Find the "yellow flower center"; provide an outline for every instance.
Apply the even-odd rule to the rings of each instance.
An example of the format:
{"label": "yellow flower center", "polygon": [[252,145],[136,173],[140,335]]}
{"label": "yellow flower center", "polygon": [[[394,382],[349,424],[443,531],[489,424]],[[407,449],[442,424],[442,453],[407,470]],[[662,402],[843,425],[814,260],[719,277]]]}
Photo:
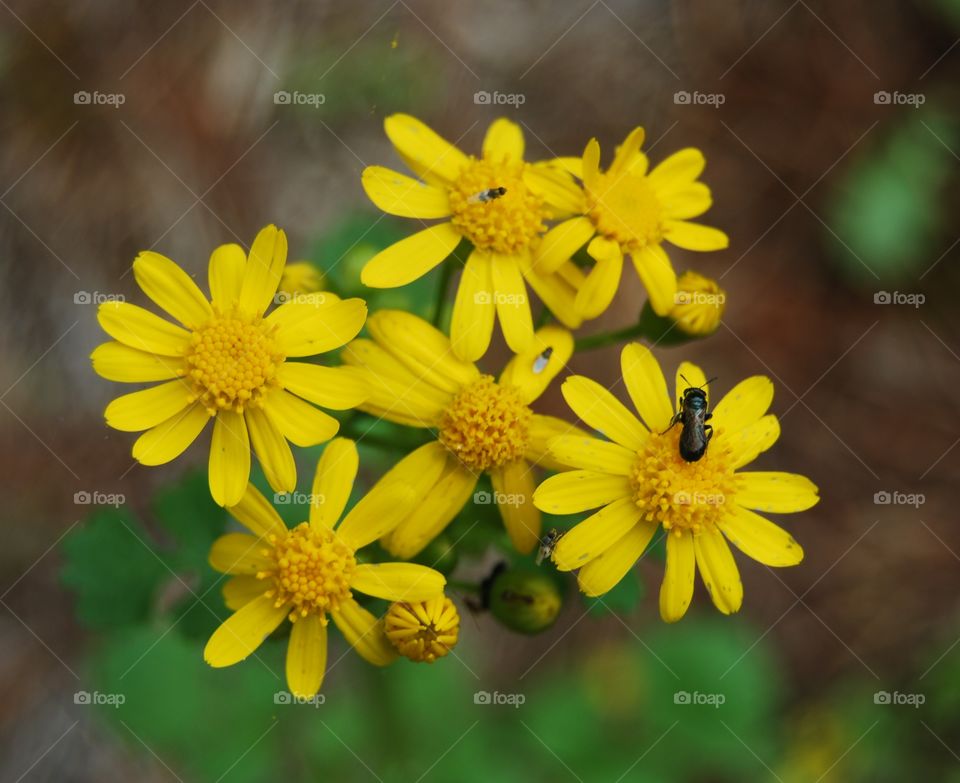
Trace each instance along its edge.
{"label": "yellow flower center", "polygon": [[273,341],[263,328],[260,321],[255,322],[235,314],[217,314],[210,321],[193,332],[192,341],[185,358],[188,366],[187,375],[192,381],[198,398],[212,414],[221,409],[232,409],[241,413],[246,405],[259,405],[268,384],[274,379],[278,366],[283,360]]}
{"label": "yellow flower center", "polygon": [[460,619],[456,607],[450,599],[446,596],[414,603],[395,603],[390,606],[385,616],[385,632],[387,637],[400,654],[413,661],[431,663],[448,654],[458,641]]}
{"label": "yellow flower center", "polygon": [[659,197],[647,178],[623,172],[616,174],[608,173],[600,174],[598,180],[587,192],[589,214],[600,233],[632,250],[638,250],[648,245],[655,245],[663,239],[663,208]]}
{"label": "yellow flower center", "polygon": [[440,428],[440,441],[469,468],[479,471],[501,466],[524,456],[529,440],[529,427],[532,411],[523,401],[516,387],[498,385],[491,376],[485,375],[461,390],[443,413]]}
{"label": "yellow flower center", "polygon": [[[523,179],[523,172],[528,164],[521,161],[494,161],[472,157],[449,192],[453,225],[477,248],[505,254],[514,254],[530,248],[544,231],[549,213],[543,199],[528,188]],[[489,191],[504,188],[503,195],[491,195]]]}
{"label": "yellow flower center", "polygon": [[735,492],[734,470],[730,452],[724,445],[721,433],[716,433],[702,458],[696,462],[687,462],[679,455],[680,424],[663,434],[652,434],[644,449],[638,453],[630,479],[635,501],[645,512],[644,518],[649,521],[660,521],[666,531],[698,533],[717,524],[726,515],[726,505],[733,505]]}
{"label": "yellow flower center", "polygon": [[336,610],[341,602],[351,596],[350,585],[356,566],[354,551],[341,541],[332,530],[326,528],[314,529],[307,521],[279,536],[272,534],[268,539],[273,548],[266,553],[275,561],[275,569],[257,573],[259,579],[273,579],[274,588],[266,593],[274,598],[277,606],[291,604],[290,620],[293,621],[312,612],[318,613],[326,624],[326,613]]}

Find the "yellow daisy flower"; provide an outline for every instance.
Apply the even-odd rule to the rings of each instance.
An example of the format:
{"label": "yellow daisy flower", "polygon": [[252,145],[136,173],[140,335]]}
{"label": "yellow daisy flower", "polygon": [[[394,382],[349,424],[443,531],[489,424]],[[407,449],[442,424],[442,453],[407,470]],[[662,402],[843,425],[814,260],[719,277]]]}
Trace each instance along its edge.
{"label": "yellow daisy flower", "polygon": [[422,220],[444,220],[400,241],[380,252],[365,265],[360,278],[367,287],[384,288],[403,286],[423,276],[447,258],[464,237],[472,243],[455,300],[451,332],[457,356],[469,362],[479,359],[489,346],[496,314],[508,346],[516,353],[528,350],[533,341],[533,326],[525,279],[559,320],[574,329],[582,322],[573,309],[574,290],[583,278],[572,262],[554,264],[549,275],[533,270],[531,258],[550,220],[581,211],[582,194],[568,174],[550,165],[524,162],[524,136],[518,124],[499,118],[487,130],[480,159],[466,155],[411,115],[395,114],[385,120],[385,131],[402,159],[422,182],[378,165],[365,168],[361,184],[375,205],[389,214]]}
{"label": "yellow daisy flower", "polygon": [[127,383],[164,382],[120,397],[109,403],[104,414],[109,427],[126,432],[143,432],[133,445],[133,458],[145,465],[160,465],[175,459],[195,440],[212,417],[214,421],[209,461],[209,489],[219,505],[236,505],[245,491],[250,471],[252,446],[273,489],[284,493],[296,487],[296,468],[288,441],[303,447],[327,441],[338,431],[338,421],[309,403],[337,410],[352,408],[367,397],[365,377],[354,369],[287,361],[337,349],[357,335],[366,319],[366,304],[360,299],[341,300],[329,293],[315,300],[289,301],[265,315],[276,294],[286,257],[287,243],[284,232],[271,225],[259,232],[248,255],[235,243],[216,248],[209,262],[210,301],[190,276],[171,260],[150,250],[140,253],[133,263],[134,278],[147,296],[181,325],[177,325],[143,308],[124,302],[106,302],[98,310],[98,322],[114,341],[100,345],[91,356],[95,372],[109,380]]}
{"label": "yellow daisy flower", "polygon": [[582,179],[585,198],[581,215],[562,222],[549,231],[535,253],[535,269],[547,275],[563,264],[588,241],[587,252],[596,262],[576,298],[575,309],[583,319],[595,318],[607,309],[618,288],[625,255],[629,255],[639,276],[647,290],[651,305],[658,315],[667,315],[672,307],[677,287],[676,275],[662,245],[665,240],[686,250],[711,251],[726,248],[729,240],[723,231],[688,221],[708,211],[713,201],[707,185],[697,181],[705,166],[704,156],[698,149],[687,148],[675,153],[648,172],[648,159],[640,150],[644,137],[644,130],[638,127],[632,131],[616,152],[613,162],[605,172],[600,170],[600,148],[596,138],[589,141],[581,159],[563,158],[556,161],[561,167]]}
{"label": "yellow daisy flower", "polygon": [[366,324],[373,339],[354,340],[344,351],[344,362],[367,369],[371,377],[371,395],[361,409],[396,423],[435,430],[438,437],[401,460],[388,474],[414,487],[420,500],[418,507],[381,542],[393,555],[407,560],[417,554],[450,523],[472,496],[481,473],[490,474],[495,494],[478,493],[473,502],[496,504],[515,548],[524,554],[531,551],[540,537],[541,513],[533,506],[533,463],[560,468],[545,452],[549,439],[578,430],[560,419],[533,413],[529,405],[541,395],[572,354],[573,337],[562,327],[548,326],[537,331],[532,348],[512,358],[498,380],[481,373],[475,365],[457,357],[449,339],[430,324],[409,313],[387,310],[374,313]]}
{"label": "yellow daisy flower", "polygon": [[384,617],[385,631],[387,637],[399,653],[411,661],[433,663],[439,658],[445,657],[457,643],[459,635],[460,618],[455,605],[449,597],[439,596],[425,601],[393,603]]}
{"label": "yellow daisy flower", "polygon": [[[693,595],[695,566],[718,609],[727,615],[740,609],[743,588],[727,539],[751,558],[769,566],[794,566],[802,560],[803,550],[789,534],[755,512],[788,513],[807,510],[819,501],[817,487],[805,476],[781,472],[743,472],[739,470],[773,445],[781,432],[775,415],[765,415],[774,397],[771,380],[759,375],[740,382],[712,408],[713,437],[700,461],[686,462],[679,454],[680,425],[670,426],[675,412],[664,376],[650,350],[636,343],[624,347],[621,358],[623,379],[639,419],[608,390],[586,377],[572,376],[563,383],[562,394],[579,418],[612,440],[589,437],[558,437],[549,443],[549,453],[577,469],[548,478],[537,489],[533,500],[541,510],[561,515],[600,509],[560,538],[552,557],[560,571],[578,570],[579,588],[589,596],[602,595],[618,583],[639,558],[661,524],[666,532],[667,566],[660,593],[660,610],[664,621],[675,622],[684,615]],[[708,387],[702,369],[685,362],[677,370],[675,400],[690,386]]]}
{"label": "yellow daisy flower", "polygon": [[398,655],[385,633],[384,624],[355,600],[353,592],[393,601],[425,601],[442,596],[446,578],[434,569],[411,563],[358,563],[357,551],[382,536],[416,506],[417,497],[412,489],[387,477],[379,482],[340,520],[351,493],[358,468],[358,455],[354,441],[337,437],[325,449],[316,469],[308,520],[288,529],[272,506],[251,483],[239,503],[227,510],[251,532],[227,533],[214,542],[208,559],[215,569],[232,577],[223,587],[226,604],[234,613],[213,633],[204,650],[204,660],[213,667],[228,667],[248,657],[287,618],[293,623],[287,652],[286,677],[292,694],[309,698],[320,689],[326,668],[328,616],[360,655],[374,665],[387,665]]}

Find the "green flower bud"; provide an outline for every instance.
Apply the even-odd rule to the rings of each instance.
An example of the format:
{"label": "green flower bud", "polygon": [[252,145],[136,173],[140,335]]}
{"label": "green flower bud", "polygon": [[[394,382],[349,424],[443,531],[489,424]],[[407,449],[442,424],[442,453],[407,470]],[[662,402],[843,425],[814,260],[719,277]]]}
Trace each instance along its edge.
{"label": "green flower bud", "polygon": [[487,604],[492,614],[505,626],[520,633],[535,634],[544,631],[553,625],[562,607],[562,595],[559,587],[553,578],[546,573],[526,568],[506,568],[493,574],[487,585]]}

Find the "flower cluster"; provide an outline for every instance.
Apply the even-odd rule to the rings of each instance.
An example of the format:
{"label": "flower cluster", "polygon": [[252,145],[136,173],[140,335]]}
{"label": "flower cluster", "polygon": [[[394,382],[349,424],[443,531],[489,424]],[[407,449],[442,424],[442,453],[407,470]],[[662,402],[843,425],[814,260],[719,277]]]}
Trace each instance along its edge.
{"label": "flower cluster", "polygon": [[[383,667],[399,657],[430,664],[449,654],[460,636],[460,619],[434,549],[452,522],[481,495],[493,498],[505,531],[496,540],[530,562],[518,570],[499,568],[478,586],[483,605],[507,627],[530,634],[553,624],[563,600],[540,561],[548,558],[559,573],[572,571],[586,596],[603,596],[662,538],[667,544],[659,612],[668,623],[681,619],[692,601],[696,571],[720,612],[737,612],[744,596],[731,546],[767,566],[795,566],[804,554],[791,535],[759,514],[801,512],[818,502],[817,489],[807,478],[790,473],[741,470],[773,445],[780,433],[770,380],[758,375],[736,384],[717,401],[702,369],[685,361],[678,366],[672,397],[657,357],[634,338],[653,337],[653,327],[690,338],[712,334],[722,319],[726,295],[713,280],[688,270],[678,277],[663,245],[709,252],[728,246],[724,232],[694,222],[712,203],[699,150],[683,149],[652,167],[643,151],[643,129],[631,131],[604,169],[597,140],[588,142],[581,156],[528,162],[521,127],[501,118],[488,128],[479,155],[466,154],[410,115],[393,115],[384,122],[387,135],[414,178],[376,165],[364,169],[361,185],[375,205],[388,214],[434,222],[370,257],[360,279],[370,289],[405,286],[443,264],[461,268],[448,331],[407,311],[380,308],[369,316],[363,299],[341,299],[311,263],[286,264],[287,236],[272,225],[259,232],[248,252],[235,244],[215,248],[209,261],[209,298],[176,263],[154,252],[142,252],[132,264],[136,282],[169,319],[127,302],[106,302],[97,317],[111,340],[93,351],[93,369],[109,381],[155,385],[120,396],[105,408],[109,427],[138,434],[132,456],[143,465],[166,464],[186,451],[213,419],[208,472],[210,494],[244,529],[224,533],[211,548],[209,564],[224,576],[223,595],[231,614],[205,645],[204,658],[213,667],[229,666],[253,654],[268,636],[290,621],[286,674],[291,693],[309,697],[319,691],[326,669],[328,620],[368,662]],[[356,443],[337,435],[342,422],[321,408],[352,421],[386,422],[421,439],[356,501],[350,501],[361,466]],[[635,328],[577,342],[572,331],[609,310],[628,258],[647,291],[648,305]],[[325,444],[302,517],[289,526],[251,480],[254,454],[266,483],[279,494],[297,489],[297,470],[292,448]],[[576,351],[623,339],[620,378],[633,410],[602,384],[567,369]],[[537,402],[560,375],[560,391],[577,420],[546,415]],[[483,365],[497,321],[512,356],[495,374]],[[542,515],[582,515],[568,530],[543,533]],[[304,360],[340,349],[338,358],[325,364]],[[541,300],[536,328],[530,290]]]}

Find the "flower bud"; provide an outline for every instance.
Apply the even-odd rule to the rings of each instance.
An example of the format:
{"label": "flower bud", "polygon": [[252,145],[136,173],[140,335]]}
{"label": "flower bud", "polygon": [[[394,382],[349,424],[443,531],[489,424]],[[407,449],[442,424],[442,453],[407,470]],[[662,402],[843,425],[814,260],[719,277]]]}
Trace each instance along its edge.
{"label": "flower bud", "polygon": [[432,663],[448,654],[458,641],[460,619],[456,607],[448,597],[440,596],[426,601],[410,602],[398,602],[391,604],[384,618],[384,627],[386,636],[399,653],[412,661]]}
{"label": "flower bud", "polygon": [[550,575],[526,568],[503,569],[493,575],[488,587],[487,604],[492,614],[505,626],[520,633],[533,634],[541,632],[553,625],[562,607],[562,596],[559,586]]}
{"label": "flower bud", "polygon": [[677,283],[677,291],[674,298],[675,303],[669,314],[669,318],[673,320],[681,331],[691,336],[706,336],[713,333],[718,327],[725,308],[726,295],[716,281],[689,270],[679,275]]}

